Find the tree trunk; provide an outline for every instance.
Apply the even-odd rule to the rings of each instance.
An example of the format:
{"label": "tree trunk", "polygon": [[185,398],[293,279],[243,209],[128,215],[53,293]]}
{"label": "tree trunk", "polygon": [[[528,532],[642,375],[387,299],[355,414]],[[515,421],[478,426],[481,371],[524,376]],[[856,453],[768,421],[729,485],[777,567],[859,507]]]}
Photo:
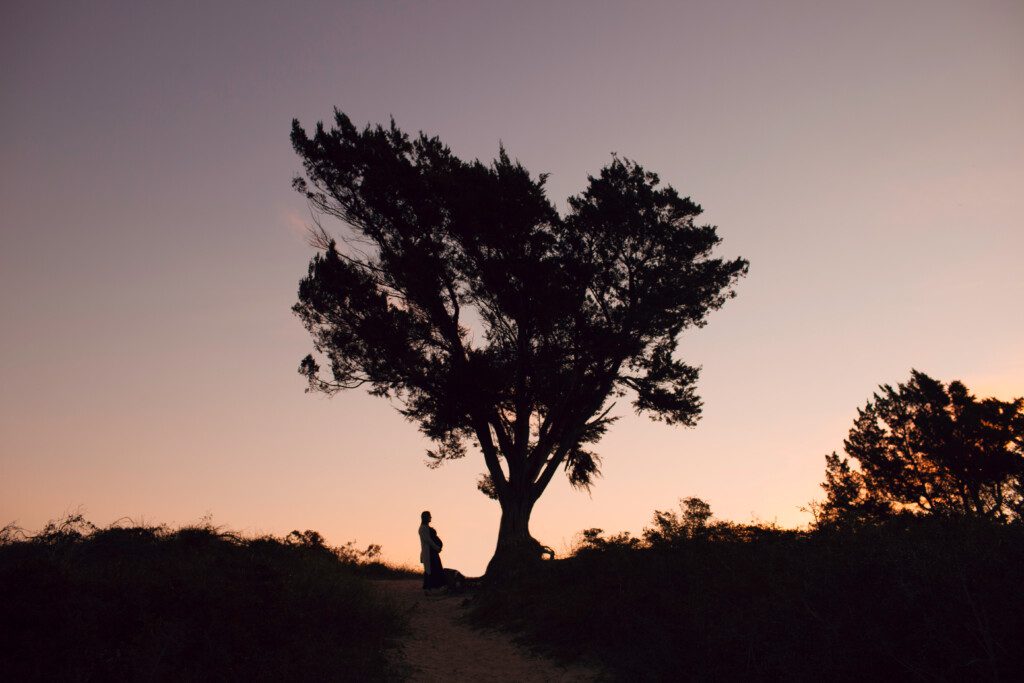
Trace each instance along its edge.
{"label": "tree trunk", "polygon": [[536,500],[527,492],[509,490],[500,501],[502,511],[496,550],[487,567],[486,574],[488,578],[506,577],[518,573],[540,560],[543,548],[540,543],[531,536],[529,530],[529,519]]}

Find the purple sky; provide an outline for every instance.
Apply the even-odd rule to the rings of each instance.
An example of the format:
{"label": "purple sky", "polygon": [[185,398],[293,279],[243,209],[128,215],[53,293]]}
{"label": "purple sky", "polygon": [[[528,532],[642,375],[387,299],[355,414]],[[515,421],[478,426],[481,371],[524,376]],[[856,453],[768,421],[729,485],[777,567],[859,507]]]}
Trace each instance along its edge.
{"label": "purple sky", "polygon": [[17,521],[29,529],[78,506],[97,524],[128,516],[150,522],[185,523],[211,512],[215,522],[255,533],[317,528],[331,541],[381,542],[389,559],[416,561],[418,511],[430,508],[446,545],[446,563],[473,574],[482,570],[495,540],[498,510],[473,487],[482,466],[475,455],[434,472],[422,466],[422,439],[386,402],[355,391],[330,400],[305,394],[296,368],[311,342],[289,309],[311,252],[302,239],[308,209],[289,184],[300,165],[287,140],[292,116],[310,126],[338,105],[358,122],[396,120],[403,128],[437,133],[463,157],[492,158],[500,141],[533,172],[550,172],[549,192],[559,206],[616,152],[641,163],[702,205],[724,239],[722,255],[747,257],[752,267],[736,298],[681,344],[685,359],[701,366],[705,417],[695,429],[670,428],[626,413],[601,445],[605,475],[589,497],[554,483],[534,513],[534,535],[560,550],[586,527],[636,530],[682,496],[699,495],[724,519],[806,523],[800,507],[819,495],[824,453],[840,448],[853,417],[878,383],[904,381],[912,366],[947,381],[958,377],[982,395],[1024,395],[1024,3],[1014,2],[417,3],[134,3],[6,2],[0,14],[0,522]]}

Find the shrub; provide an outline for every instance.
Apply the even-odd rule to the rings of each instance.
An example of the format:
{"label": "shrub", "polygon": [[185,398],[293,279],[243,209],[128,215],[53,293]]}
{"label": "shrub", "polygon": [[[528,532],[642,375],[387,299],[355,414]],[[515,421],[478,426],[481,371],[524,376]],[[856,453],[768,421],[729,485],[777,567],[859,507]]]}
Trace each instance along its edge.
{"label": "shrub", "polygon": [[721,522],[708,524],[699,535],[681,534],[651,543],[612,542],[592,533],[571,558],[543,564],[513,585],[489,585],[474,603],[476,620],[517,630],[536,648],[564,659],[593,659],[624,680],[884,680],[1013,679],[1024,667],[1024,655],[1019,647],[1024,631],[1024,527],[982,520],[906,517],[885,524],[851,530],[807,532]]}
{"label": "shrub", "polygon": [[385,676],[384,648],[403,627],[401,615],[359,575],[369,554],[328,547],[316,532],[295,533],[282,540],[274,537],[246,538],[216,528],[207,523],[175,530],[126,524],[97,529],[78,515],[51,523],[38,534],[30,536],[9,526],[0,537],[0,628],[6,635],[0,642],[0,667],[8,680],[239,679],[378,679]]}

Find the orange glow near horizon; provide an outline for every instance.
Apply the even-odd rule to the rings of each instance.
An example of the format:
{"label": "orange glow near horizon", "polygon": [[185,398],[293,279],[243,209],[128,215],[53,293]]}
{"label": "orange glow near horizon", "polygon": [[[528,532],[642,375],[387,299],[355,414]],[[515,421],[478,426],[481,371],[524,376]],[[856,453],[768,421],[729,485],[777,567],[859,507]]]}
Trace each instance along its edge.
{"label": "orange glow near horizon", "polygon": [[719,255],[750,259],[750,274],[705,328],[682,335],[680,355],[702,369],[703,419],[691,430],[637,418],[624,400],[615,409],[622,416],[598,447],[604,473],[588,496],[556,478],[534,511],[532,533],[563,555],[583,528],[640,532],[654,513],[692,495],[709,501],[716,518],[800,526],[810,519],[800,508],[819,496],[825,454],[840,448],[857,410],[880,384],[906,381],[912,367],[947,382],[959,378],[978,396],[1024,396],[1024,282],[1020,269],[1024,235],[1024,5],[989,1],[978,3],[750,3],[601,7],[575,2],[507,6],[308,3],[302,13],[283,6],[105,8],[22,4],[4,11],[0,160],[0,521],[38,530],[47,520],[78,509],[101,526],[122,518],[177,525],[202,519],[252,534],[317,529],[332,543],[380,543],[388,560],[417,566],[419,511],[432,510],[447,564],[471,575],[482,572],[497,539],[498,507],[475,489],[483,464],[475,453],[432,472],[422,465],[427,443],[387,402],[354,390],[331,399],[307,394],[296,368],[312,343],[290,309],[311,254],[304,232],[309,209],[289,184],[300,165],[287,140],[292,116],[309,126],[339,106],[359,122],[386,122],[438,134],[462,158],[492,159],[500,141],[534,173],[549,172],[548,194],[559,207],[616,153],[637,161],[701,205],[723,239]]}

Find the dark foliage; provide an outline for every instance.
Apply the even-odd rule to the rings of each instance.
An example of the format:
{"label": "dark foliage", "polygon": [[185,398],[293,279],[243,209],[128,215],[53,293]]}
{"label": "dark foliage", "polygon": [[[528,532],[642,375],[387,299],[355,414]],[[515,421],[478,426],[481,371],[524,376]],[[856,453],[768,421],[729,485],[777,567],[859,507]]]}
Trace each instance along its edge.
{"label": "dark foliage", "polygon": [[560,216],[545,194],[545,176],[535,177],[502,150],[491,165],[460,160],[437,137],[408,136],[394,125],[358,128],[338,110],[330,130],[318,123],[312,137],[295,120],[291,138],[305,171],[294,183],[318,213],[339,219],[347,229],[341,246],[321,228],[314,242],[323,251],[313,258],[294,307],[331,370],[326,377],[312,354],[299,365],[311,389],[329,393],[365,385],[372,394],[391,397],[437,446],[427,453],[433,463],[464,456],[468,442],[481,449],[487,469],[480,490],[499,500],[503,512],[499,543],[529,543],[528,520],[534,504],[560,467],[575,487],[588,488],[600,472],[600,459],[590,450],[611,423],[609,400],[630,393],[635,410],[672,423],[694,425],[702,407],[695,390],[699,370],[676,358],[677,338],[687,328],[703,326],[707,315],[724,304],[748,264],[742,259],[724,260],[711,256],[720,241],[714,226],[696,224],[702,209],[632,161],[614,158]]}
{"label": "dark foliage", "polygon": [[475,602],[478,621],[513,629],[541,651],[570,660],[580,658],[601,663],[616,679],[720,681],[1014,680],[1024,668],[1024,592],[1024,527],[975,518],[905,517],[855,531],[802,532],[722,523],[680,527],[651,544],[622,534],[608,539],[593,531],[572,558],[545,563],[518,578],[515,586],[490,584]]}
{"label": "dark foliage", "polygon": [[316,532],[295,532],[283,540],[270,537],[246,539],[204,525],[171,531],[163,527],[119,526],[99,530],[75,516],[28,537],[9,527],[0,540],[0,670],[6,680],[370,680],[385,677],[384,647],[405,625],[398,613],[367,585],[361,574],[384,575],[387,569],[350,547],[328,548]]}
{"label": "dark foliage", "polygon": [[1020,518],[1024,508],[1024,400],[977,399],[957,380],[946,386],[923,373],[913,370],[909,381],[894,388],[885,384],[857,415],[844,446],[849,460],[834,453],[826,457],[826,501],[812,506],[818,526],[848,526],[876,522],[894,514],[929,514],[982,517],[1003,521]]}

